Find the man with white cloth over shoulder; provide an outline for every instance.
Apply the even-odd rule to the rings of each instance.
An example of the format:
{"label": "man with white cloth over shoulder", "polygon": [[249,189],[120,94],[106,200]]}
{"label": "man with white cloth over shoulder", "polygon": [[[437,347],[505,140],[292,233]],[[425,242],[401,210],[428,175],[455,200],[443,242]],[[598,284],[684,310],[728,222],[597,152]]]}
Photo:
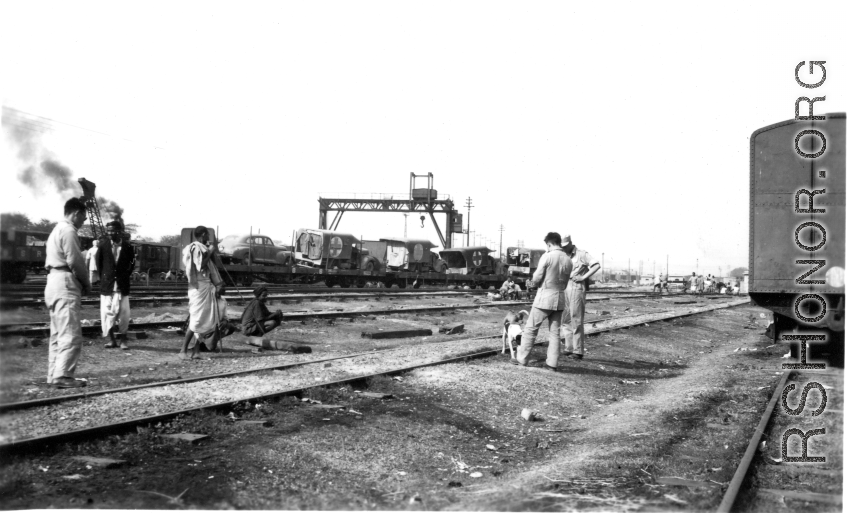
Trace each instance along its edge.
{"label": "man with white cloth over shoulder", "polygon": [[201,337],[212,333],[214,337],[210,345],[215,346],[219,335],[217,331],[220,318],[217,299],[223,283],[214,263],[214,250],[209,247],[209,236],[208,229],[203,226],[197,226],[194,231],[195,241],[188,245],[183,251],[182,257],[188,282],[189,313],[190,319],[183,346],[180,352],[180,358],[186,359],[195,357],[199,349],[199,341],[195,341],[190,357],[187,353],[189,346],[196,334]]}
{"label": "man with white cloth over shoulder", "polygon": [[533,306],[525,325],[522,340],[518,350],[516,359],[510,360],[514,365],[526,366],[528,358],[533,347],[539,328],[546,318],[548,322],[549,342],[544,368],[556,371],[559,359],[561,322],[563,311],[567,308],[565,292],[573,267],[571,260],[564,252],[561,246],[561,236],[555,232],[549,232],[544,240],[548,250],[540,259],[536,270],[531,279],[532,286],[538,287]]}

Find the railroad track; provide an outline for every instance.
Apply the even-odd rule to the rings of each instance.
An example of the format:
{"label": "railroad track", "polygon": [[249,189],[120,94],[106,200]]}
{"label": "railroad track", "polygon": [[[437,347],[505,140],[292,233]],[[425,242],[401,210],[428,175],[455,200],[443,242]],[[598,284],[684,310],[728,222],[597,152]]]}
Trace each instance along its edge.
{"label": "railroad track", "polygon": [[[440,296],[483,295],[489,293],[489,290],[439,289],[416,289],[412,291],[407,291],[403,289],[364,289],[360,292],[355,292],[348,289],[335,289],[324,288],[313,290],[299,290],[295,292],[283,289],[277,290],[269,290],[269,300],[283,301],[288,300],[324,300],[334,298],[347,299],[383,297],[416,298]],[[133,303],[187,303],[187,291],[147,291],[135,292],[130,296]],[[43,290],[40,295],[15,297],[0,297],[0,309],[27,307],[44,307]],[[227,289],[227,293],[224,297],[230,301],[248,300],[253,298],[252,290]],[[641,297],[651,295],[640,292],[615,293],[609,294],[599,292],[602,296]],[[81,301],[83,306],[100,305],[99,297],[86,296]],[[592,291],[592,295],[598,294]]]}
{"label": "railroad track", "polygon": [[[781,454],[782,458],[776,459],[769,456],[776,448],[767,446],[767,442],[760,442],[768,426],[772,425],[768,439],[781,450],[784,432],[775,422],[779,414],[788,418],[788,428],[797,428],[808,434],[809,430],[817,426],[808,425],[804,420],[817,418],[819,426],[825,424],[826,416],[811,417],[809,413],[817,408],[822,413],[834,413],[839,419],[843,419],[843,410],[832,408],[832,401],[843,405],[843,372],[804,370],[784,370],[751,439],[718,509],[718,513],[729,513],[740,496],[744,494],[747,504],[744,509],[765,511],[773,507],[771,503],[761,501],[776,501],[782,508],[791,507],[785,499],[810,503],[837,506],[839,510],[842,504],[842,490],[835,494],[830,490],[816,490],[800,489],[803,484],[816,488],[824,476],[835,479],[839,485],[843,479],[841,464],[837,469],[828,468],[841,462],[839,456],[815,454],[810,446],[807,455],[811,457],[824,457],[830,462],[807,462],[797,463],[784,461],[786,454]],[[783,396],[785,388],[794,381],[792,404],[798,408],[801,394],[805,397],[804,388],[807,383],[818,382],[823,386],[827,396],[826,402],[810,397],[810,402],[799,416],[788,416],[784,411],[786,400]],[[758,484],[768,478],[767,473],[781,473],[779,482],[788,484],[788,489],[762,488],[754,485],[742,490],[742,485],[751,484],[748,478],[757,455],[760,456],[756,471]],[[834,424],[838,432],[824,429],[825,433],[818,434],[843,440],[843,422]],[[801,456],[799,447],[789,450],[787,454],[794,457]],[[836,444],[838,452],[841,453],[841,444]],[[786,473],[793,479],[784,479]],[[798,439],[803,435],[792,435]]]}
{"label": "railroad track", "polygon": [[[488,341],[500,335],[492,335],[377,351],[307,361],[270,367],[114,389],[2,405],[5,442],[0,443],[0,454],[29,451],[56,444],[124,432],[137,426],[167,421],[179,415],[204,410],[230,409],[237,403],[262,401],[284,396],[299,395],[310,388],[342,385],[359,382],[375,376],[397,374],[424,367],[496,355],[501,348],[491,349]],[[737,300],[716,305],[694,308],[681,312],[646,314],[611,320],[598,326],[598,321],[585,329],[588,335],[708,312],[745,304],[749,300]],[[91,426],[77,427],[74,423],[78,417],[69,413],[75,411],[87,420],[87,408],[112,408],[107,417],[112,421]],[[390,353],[399,354],[404,351],[410,356],[424,356],[413,364],[380,366],[383,357]],[[356,372],[352,376],[339,367],[327,376],[327,363],[347,360]],[[159,409],[141,416],[126,418],[128,405]],[[25,437],[46,425],[48,417],[60,431]],[[218,397],[224,399],[209,404],[208,397],[228,385],[233,393],[222,392]],[[299,368],[311,371],[296,377],[276,370],[295,371]],[[283,386],[286,377],[297,380],[302,381],[294,386]],[[445,355],[445,346],[453,353]],[[433,354],[432,349],[437,346],[440,350]]]}
{"label": "railroad track", "polygon": [[[399,307],[384,309],[362,310],[335,310],[315,312],[285,312],[285,319],[290,321],[323,318],[336,318],[378,315],[391,315],[395,314],[433,312],[450,310],[473,309],[484,307],[502,307],[531,305],[532,301],[499,301],[487,303],[477,303],[469,305],[405,307]],[[0,325],[0,336],[9,335],[41,336],[49,335],[49,323],[6,323]],[[157,329],[182,325],[185,319],[175,319],[154,322],[138,323],[130,322],[129,329],[133,331],[151,329]],[[86,320],[91,324],[82,326],[83,335],[96,335],[101,331],[98,319]],[[624,297],[628,299],[652,298],[659,297],[646,294],[634,294]],[[610,301],[609,297],[586,298],[586,302]],[[372,297],[366,295],[354,294],[349,299]],[[675,296],[661,296],[667,299],[675,299]],[[240,319],[232,318],[232,322],[240,322]],[[292,299],[289,295],[284,299]],[[711,299],[721,299],[717,297]],[[455,293],[461,295],[464,293]]]}

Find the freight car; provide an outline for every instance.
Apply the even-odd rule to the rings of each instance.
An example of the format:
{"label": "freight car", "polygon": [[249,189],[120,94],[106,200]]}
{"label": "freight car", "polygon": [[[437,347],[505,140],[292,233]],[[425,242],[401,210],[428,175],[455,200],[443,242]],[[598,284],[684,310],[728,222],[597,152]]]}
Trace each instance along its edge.
{"label": "freight car", "polygon": [[827,342],[809,342],[809,360],[827,361],[833,365],[843,365],[844,345],[845,193],[845,114],[826,114],[825,120],[805,121],[789,120],[756,130],[750,138],[750,236],[749,295],[755,303],[773,312],[776,339],[791,344],[791,355],[798,356],[801,343],[796,336],[825,335]]}
{"label": "freight car", "polygon": [[[18,284],[24,282],[29,271],[38,274],[45,270],[46,253],[45,245],[50,233],[30,230],[5,229],[0,232],[0,282]],[[80,237],[80,246],[83,251],[91,248],[93,239],[89,237]]]}
{"label": "freight car", "polygon": [[50,233],[25,230],[8,229],[0,232],[0,280],[4,283],[23,283],[26,278],[28,271],[39,272],[44,269],[46,254],[44,245]]}
{"label": "freight car", "polygon": [[180,248],[166,244],[149,242],[134,241],[130,244],[135,248],[136,256],[136,264],[135,271],[142,275],[146,275],[152,280],[161,279],[163,275],[169,271],[175,271],[180,268]]}

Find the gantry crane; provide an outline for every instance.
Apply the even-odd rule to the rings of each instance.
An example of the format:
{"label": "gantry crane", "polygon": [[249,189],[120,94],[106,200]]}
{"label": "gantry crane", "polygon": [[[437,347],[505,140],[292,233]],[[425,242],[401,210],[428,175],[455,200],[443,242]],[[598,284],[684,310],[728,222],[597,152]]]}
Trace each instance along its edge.
{"label": "gantry crane", "polygon": [[[410,173],[410,182],[409,199],[372,199],[328,198],[319,197],[319,228],[326,230],[336,230],[345,211],[376,212],[420,212],[429,214],[444,249],[452,247],[452,233],[462,231],[462,214],[455,210],[453,202],[450,198],[437,200],[437,192],[433,187],[433,172],[425,174]],[[445,234],[443,234],[434,216],[435,212],[448,214]],[[415,181],[416,177],[427,177],[427,189],[415,188]],[[328,211],[337,211],[331,224],[327,226],[327,215]]]}

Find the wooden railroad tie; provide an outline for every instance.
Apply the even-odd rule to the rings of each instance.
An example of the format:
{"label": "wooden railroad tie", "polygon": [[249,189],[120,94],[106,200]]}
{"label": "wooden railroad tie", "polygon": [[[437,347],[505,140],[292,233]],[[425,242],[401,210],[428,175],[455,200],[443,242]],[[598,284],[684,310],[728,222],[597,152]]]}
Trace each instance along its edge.
{"label": "wooden railroad tie", "polygon": [[307,346],[284,341],[271,340],[263,337],[249,336],[247,339],[248,344],[263,349],[270,349],[282,351],[288,351],[295,354],[308,353],[312,353],[312,347]]}
{"label": "wooden railroad tie", "polygon": [[393,398],[393,395],[389,394],[373,392],[368,392],[356,391],[361,397],[365,397],[379,399],[388,399]]}
{"label": "wooden railroad tie", "polygon": [[184,433],[178,434],[163,434],[159,436],[166,438],[174,439],[175,440],[188,442],[193,444],[205,439],[209,438],[209,435],[198,434]]}
{"label": "wooden railroad tie", "polygon": [[383,331],[367,332],[362,332],[362,338],[380,339],[397,338],[406,338],[422,336],[429,336],[433,334],[431,329],[414,329],[410,330]]}
{"label": "wooden railroad tie", "polygon": [[446,334],[455,334],[464,332],[464,324],[455,324],[457,325],[445,326],[439,328],[439,333]]}
{"label": "wooden railroad tie", "polygon": [[102,458],[86,456],[75,456],[70,459],[85,463],[89,465],[98,467],[103,468],[113,468],[121,466],[126,464],[126,460],[117,460],[106,458]]}

